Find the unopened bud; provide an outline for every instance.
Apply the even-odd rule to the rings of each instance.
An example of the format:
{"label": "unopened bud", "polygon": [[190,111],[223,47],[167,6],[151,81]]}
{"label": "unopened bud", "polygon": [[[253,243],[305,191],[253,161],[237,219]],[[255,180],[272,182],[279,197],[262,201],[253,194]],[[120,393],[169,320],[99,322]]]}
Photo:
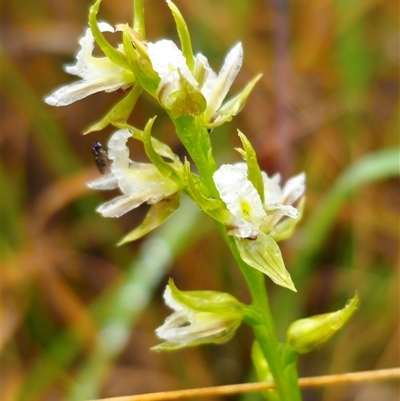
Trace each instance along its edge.
{"label": "unopened bud", "polygon": [[336,312],[313,316],[305,319],[298,320],[291,324],[287,333],[287,339],[290,346],[299,353],[305,353],[310,352],[319,348],[323,345],[347,322],[359,305],[359,298],[357,292],[351,300],[349,300],[344,308]]}

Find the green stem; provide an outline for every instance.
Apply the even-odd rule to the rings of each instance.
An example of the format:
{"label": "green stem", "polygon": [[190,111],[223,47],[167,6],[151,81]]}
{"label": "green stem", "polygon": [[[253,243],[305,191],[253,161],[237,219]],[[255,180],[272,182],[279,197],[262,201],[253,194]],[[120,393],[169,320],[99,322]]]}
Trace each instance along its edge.
{"label": "green stem", "polygon": [[133,27],[136,32],[144,38],[146,34],[145,31],[144,9],[144,0],[133,0]]}
{"label": "green stem", "polygon": [[175,119],[170,116],[175,126],[178,137],[188,152],[200,173],[204,183],[209,190],[211,196],[219,198],[219,194],[215,186],[213,179],[213,174],[218,169],[212,153],[212,147],[210,137],[208,132],[204,125],[197,121],[196,117],[188,116],[183,116]]}
{"label": "green stem", "polygon": [[294,369],[285,370],[284,357],[280,352],[281,346],[278,339],[269,305],[267,291],[265,286],[264,277],[262,273],[249,266],[241,259],[234,240],[226,234],[225,229],[221,224],[218,224],[220,231],[228,245],[245,279],[250,291],[253,302],[253,307],[258,311],[260,319],[259,324],[251,325],[258,342],[267,361],[275,382],[279,396],[281,401],[301,401],[301,395],[297,380],[297,373]]}

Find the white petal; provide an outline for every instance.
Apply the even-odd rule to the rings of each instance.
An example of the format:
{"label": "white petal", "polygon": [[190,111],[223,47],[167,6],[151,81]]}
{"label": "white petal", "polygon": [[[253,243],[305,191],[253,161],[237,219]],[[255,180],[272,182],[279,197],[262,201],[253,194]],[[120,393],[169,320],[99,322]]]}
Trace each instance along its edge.
{"label": "white petal", "polygon": [[187,315],[181,311],[180,312],[176,312],[171,315],[167,317],[163,325],[156,329],[156,333],[158,337],[170,341],[177,342],[182,341],[179,339],[178,341],[179,333],[181,330],[181,326],[186,326],[192,322],[189,320]]}
{"label": "white petal", "polygon": [[207,103],[209,103],[214,91],[217,78],[217,74],[210,68],[207,58],[201,54],[198,54],[195,59],[196,63],[195,68],[195,77],[198,83],[202,93],[206,99]]}
{"label": "white petal", "polygon": [[220,107],[228,92],[234,80],[240,69],[242,64],[243,54],[243,49],[241,43],[237,43],[228,54],[226,58],[223,66],[214,85],[212,98],[209,101],[207,105],[206,116],[206,121],[211,120],[214,116]]}
{"label": "white petal", "polygon": [[258,229],[259,225],[266,216],[266,214],[263,208],[260,197],[252,183],[248,180],[247,175],[242,166],[227,165],[223,165],[213,174],[213,179],[222,199],[226,204],[228,209],[237,220],[233,223],[237,227],[242,227],[247,230],[253,231]]}
{"label": "white petal", "polygon": [[172,105],[173,100],[169,97],[180,89],[180,76],[183,76],[189,84],[197,89],[198,85],[187,65],[185,58],[175,43],[169,40],[161,40],[155,43],[148,43],[148,54],[154,69],[158,74],[161,79],[157,92],[160,94],[160,101],[168,107]]}
{"label": "white petal", "polygon": [[118,217],[141,205],[145,201],[126,195],[121,196],[117,197],[110,201],[105,203],[97,208],[97,212],[101,213],[105,217]]}
{"label": "white petal", "polygon": [[108,156],[113,162],[111,166],[111,171],[115,174],[117,174],[120,168],[128,168],[130,163],[129,154],[129,149],[126,144],[128,139],[132,137],[132,133],[128,129],[124,129],[115,132],[111,137],[108,143]]}
{"label": "white petal", "polygon": [[131,86],[131,83],[127,83],[120,74],[122,69],[118,69],[120,70],[112,73],[108,76],[99,76],[89,79],[78,81],[60,88],[44,99],[46,103],[52,106],[66,106],[74,102],[82,99],[92,94],[97,93],[102,91],[111,92],[115,91],[121,88],[125,88]]}
{"label": "white petal", "polygon": [[94,181],[87,183],[87,186],[92,189],[99,190],[110,190],[118,188],[118,181],[116,177],[112,174],[108,174],[108,175],[103,176]]}
{"label": "white petal", "polygon": [[[94,44],[95,40],[92,33],[90,28],[88,28],[84,36],[80,40],[81,49],[78,53],[76,57],[77,61],[76,65],[66,66],[65,70],[71,74],[77,75],[83,78],[86,78],[91,75],[91,60],[95,58],[92,57],[92,53],[94,49]],[[100,22],[98,25],[101,32],[114,32],[112,26],[104,22]]]}
{"label": "white petal", "polygon": [[[81,48],[76,57],[78,62],[74,65],[66,66],[65,69],[68,73],[76,75],[82,78],[82,80],[62,87],[57,90],[45,99],[46,103],[53,106],[65,106],[82,99],[92,94],[103,91],[110,92],[115,91],[121,88],[125,89],[131,86],[134,81],[134,76],[119,66],[115,64],[107,57],[93,57],[92,54],[94,47],[94,38],[89,27],[84,37],[80,39]],[[105,31],[114,32],[114,30],[108,23],[102,22],[98,24],[101,31]]]}
{"label": "white petal", "polygon": [[177,73],[178,69],[188,82],[196,87],[197,83],[187,65],[186,60],[181,51],[175,44],[175,43],[169,40],[161,40],[155,43],[148,43],[148,53],[154,69],[159,75],[162,81],[171,82],[178,80],[179,82],[179,76]]}
{"label": "white petal", "polygon": [[280,211],[280,216],[284,216],[284,215],[289,217],[295,219],[298,217],[299,213],[297,209],[290,205],[285,205],[280,203],[277,203],[273,204],[268,204],[268,212],[273,211]]}
{"label": "white petal", "polygon": [[279,173],[276,174],[270,178],[265,172],[262,172],[262,176],[264,185],[264,194],[265,204],[272,204],[278,202],[280,202],[282,197],[282,191],[279,183],[280,183],[281,178]]}
{"label": "white petal", "polygon": [[181,304],[173,297],[171,289],[169,285],[167,285],[163,295],[166,305],[170,307],[172,309],[176,311],[181,311],[185,310],[185,307]]}
{"label": "white petal", "polygon": [[305,173],[300,173],[287,181],[283,190],[281,202],[287,204],[291,204],[295,202],[300,196],[302,196],[305,190]]}

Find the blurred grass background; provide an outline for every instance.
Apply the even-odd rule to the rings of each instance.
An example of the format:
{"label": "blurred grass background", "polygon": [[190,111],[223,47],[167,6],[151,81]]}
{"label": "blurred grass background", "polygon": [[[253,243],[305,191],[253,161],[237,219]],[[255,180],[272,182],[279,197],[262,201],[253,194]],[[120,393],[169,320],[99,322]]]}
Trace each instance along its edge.
{"label": "blurred grass background", "polygon": [[[169,275],[181,290],[208,289],[230,292],[243,301],[250,301],[244,283],[212,223],[186,202],[166,225],[141,241],[117,248],[116,242],[143,219],[145,207],[116,220],[103,218],[94,212],[97,205],[114,195],[90,192],[84,183],[98,176],[90,149],[94,140],[106,141],[112,129],[83,137],[82,131],[106,112],[122,96],[116,93],[95,95],[65,108],[51,108],[41,100],[57,87],[76,80],[62,71],[62,65],[74,63],[79,38],[85,30],[89,0],[39,0],[28,2],[17,0],[2,4],[1,173],[1,227],[2,298],[1,311],[1,400],[76,400],[244,382],[254,379],[249,358],[252,336],[248,327],[242,327],[228,344],[183,350],[172,354],[156,354],[148,349],[158,342],[153,332],[170,312],[163,304],[161,296]],[[307,199],[305,216],[294,237],[282,244],[287,267],[299,292],[295,295],[266,280],[281,339],[293,319],[340,309],[357,289],[361,299],[361,308],[345,328],[321,350],[300,358],[300,377],[399,366],[399,66],[400,62],[399,5],[396,0],[322,0],[309,2],[276,0],[199,0],[194,2],[176,1],[190,28],[195,51],[202,51],[218,71],[229,48],[240,39],[244,43],[244,65],[233,87],[237,90],[259,71],[264,74],[242,113],[230,123],[212,132],[216,158],[221,163],[240,160],[233,148],[239,144],[235,129],[245,132],[257,150],[262,168],[270,174],[280,170],[284,178],[304,170],[307,175]],[[399,390],[397,383],[362,384],[304,391],[305,401],[398,400]],[[159,115],[152,133],[182,153],[170,124],[153,100],[143,95],[129,122],[141,129],[149,117]],[[177,38],[170,11],[162,0],[146,0],[147,39]],[[103,0],[99,18],[115,25],[133,20],[130,0]],[[145,160],[141,146],[130,149],[134,159]],[[253,395],[228,399],[260,400],[262,395]]]}

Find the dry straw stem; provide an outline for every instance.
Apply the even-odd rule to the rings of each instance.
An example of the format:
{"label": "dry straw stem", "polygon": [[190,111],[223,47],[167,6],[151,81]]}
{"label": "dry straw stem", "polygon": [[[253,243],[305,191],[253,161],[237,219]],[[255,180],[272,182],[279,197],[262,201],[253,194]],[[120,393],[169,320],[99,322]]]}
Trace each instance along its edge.
{"label": "dry straw stem", "polygon": [[[103,399],[91,400],[92,401],[149,401],[172,400],[188,399],[194,397],[200,397],[222,395],[230,395],[234,394],[261,391],[274,388],[274,383],[250,383],[248,384],[241,384],[212,387],[184,390],[164,392],[152,393],[139,395],[116,397]],[[359,382],[396,379],[400,380],[400,368],[387,369],[372,371],[357,372],[334,375],[330,375],[306,378],[299,378],[299,387],[313,387],[342,384],[347,384]]]}

